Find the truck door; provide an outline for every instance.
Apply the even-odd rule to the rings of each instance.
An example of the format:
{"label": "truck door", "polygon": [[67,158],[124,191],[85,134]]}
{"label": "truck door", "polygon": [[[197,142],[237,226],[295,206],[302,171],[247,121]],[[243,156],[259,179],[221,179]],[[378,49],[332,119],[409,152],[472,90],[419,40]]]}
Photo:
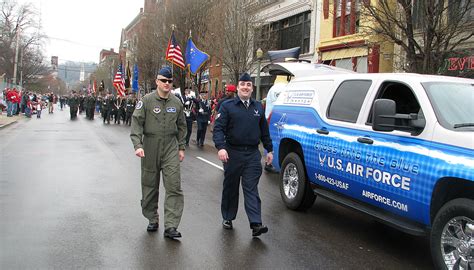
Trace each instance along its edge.
{"label": "truck door", "polygon": [[356,188],[359,184],[359,178],[363,176],[362,165],[362,152],[366,145],[358,143],[356,139],[363,136],[362,130],[358,129],[357,121],[363,104],[367,94],[372,84],[372,80],[348,80],[342,82],[336,90],[327,109],[326,116],[329,119],[317,131],[315,146],[315,151],[314,172],[308,172],[315,176],[313,181],[317,184],[353,197],[357,196]]}
{"label": "truck door", "polygon": [[[412,114],[417,115],[416,129],[407,130],[409,120],[403,119],[396,119],[395,126],[395,131],[389,133],[370,131],[365,132],[361,138],[367,140],[361,142],[359,137],[358,142],[366,146],[362,154],[363,176],[360,180],[365,182],[358,191],[359,195],[362,200],[394,213],[425,223],[427,218],[419,213],[430,213],[422,208],[429,204],[428,185],[422,183],[428,178],[429,171],[423,170],[429,162],[430,139],[424,139],[419,135],[425,127],[424,114],[414,91],[406,83],[387,81],[381,84],[374,99],[390,99],[396,102],[396,113],[407,115]],[[372,113],[370,111],[366,124],[372,126]]]}

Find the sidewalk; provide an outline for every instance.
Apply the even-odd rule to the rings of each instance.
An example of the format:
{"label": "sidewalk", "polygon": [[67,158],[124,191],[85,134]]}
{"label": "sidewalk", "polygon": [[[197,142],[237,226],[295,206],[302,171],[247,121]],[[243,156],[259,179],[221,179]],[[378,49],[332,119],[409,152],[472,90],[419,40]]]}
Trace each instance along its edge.
{"label": "sidewalk", "polygon": [[0,116],[0,129],[1,129],[11,124],[15,123],[20,119],[25,117],[22,114],[11,117],[7,117],[7,116],[6,112],[2,112],[2,113]]}

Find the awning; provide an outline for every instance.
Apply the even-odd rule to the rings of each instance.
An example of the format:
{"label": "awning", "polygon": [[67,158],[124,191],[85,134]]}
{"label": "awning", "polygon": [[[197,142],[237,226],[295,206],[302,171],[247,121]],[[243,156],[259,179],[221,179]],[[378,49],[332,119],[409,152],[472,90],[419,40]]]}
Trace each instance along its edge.
{"label": "awning", "polygon": [[366,56],[368,55],[368,48],[366,47],[357,47],[359,48],[354,48],[340,49],[331,51],[321,52],[321,58],[323,61],[327,60],[342,59],[355,57]]}

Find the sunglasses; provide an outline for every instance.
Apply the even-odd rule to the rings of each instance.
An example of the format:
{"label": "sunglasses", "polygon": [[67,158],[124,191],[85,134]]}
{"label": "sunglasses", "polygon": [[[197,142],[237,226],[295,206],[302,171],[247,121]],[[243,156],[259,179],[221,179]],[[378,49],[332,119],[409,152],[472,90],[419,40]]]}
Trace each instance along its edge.
{"label": "sunglasses", "polygon": [[169,83],[169,84],[173,83],[173,80],[171,79],[157,79],[163,83]]}

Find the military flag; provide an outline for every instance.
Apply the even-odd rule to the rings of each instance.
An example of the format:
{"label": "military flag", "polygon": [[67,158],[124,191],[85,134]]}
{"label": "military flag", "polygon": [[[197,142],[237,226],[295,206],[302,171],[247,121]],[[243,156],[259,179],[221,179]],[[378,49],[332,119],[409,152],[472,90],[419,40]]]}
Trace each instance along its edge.
{"label": "military flag", "polygon": [[186,65],[189,69],[192,74],[195,75],[205,62],[209,59],[209,55],[208,54],[201,51],[197,48],[193,42],[191,37],[189,37],[187,44],[185,58],[186,56]]}
{"label": "military flag", "polygon": [[125,77],[125,88],[130,88],[131,84],[130,85],[131,74],[129,64],[127,61],[127,65]]}
{"label": "military flag", "polygon": [[134,64],[133,78],[132,85],[132,91],[136,93],[139,89],[138,82],[139,74],[138,65],[136,64]]}
{"label": "military flag", "polygon": [[184,61],[181,49],[177,42],[175,37],[174,35],[174,31],[172,31],[172,33],[168,43],[168,46],[166,52],[166,60],[176,65],[182,69],[186,68],[185,67]]}
{"label": "military flag", "polygon": [[116,74],[113,81],[113,85],[114,87],[117,91],[118,95],[122,97],[125,96],[126,92],[125,86],[124,84],[124,80],[122,76],[122,64],[119,64]]}

